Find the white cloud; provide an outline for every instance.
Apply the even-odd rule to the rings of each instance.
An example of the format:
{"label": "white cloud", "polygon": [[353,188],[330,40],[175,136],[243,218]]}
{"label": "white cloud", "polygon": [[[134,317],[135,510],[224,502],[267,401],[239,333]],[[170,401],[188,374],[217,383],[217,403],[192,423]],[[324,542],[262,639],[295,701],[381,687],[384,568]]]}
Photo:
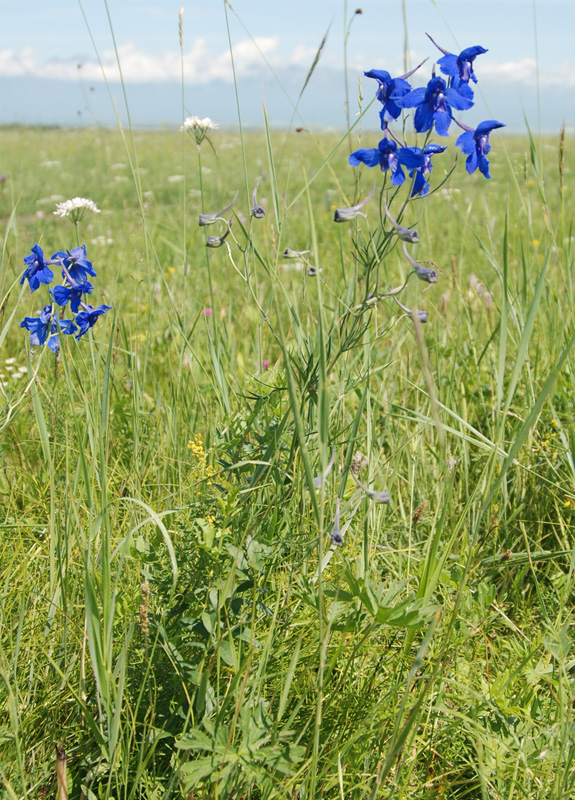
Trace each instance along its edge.
{"label": "white cloud", "polygon": [[[102,81],[104,73],[108,81],[117,81],[121,78],[114,50],[105,51],[101,56],[102,66],[96,60],[56,59],[45,61],[38,60],[34,48],[27,48],[21,51],[8,50],[0,51],[0,75],[7,77],[33,77],[64,80],[75,80],[78,76],[80,63],[83,79],[92,82]],[[181,80],[181,62],[179,52],[168,52],[157,55],[140,50],[131,42],[118,46],[118,56],[124,81],[128,83],[159,83]],[[186,82],[193,84],[206,84],[218,79],[233,82],[233,73],[230,53],[227,49],[217,55],[210,52],[204,39],[198,38],[184,57],[184,75]],[[269,57],[279,46],[279,37],[258,37],[253,41],[249,39],[238,41],[233,50],[235,70],[238,78],[258,74],[263,64],[261,52]]]}
{"label": "white cloud", "polygon": [[[83,79],[90,82],[103,81],[102,67],[108,81],[115,82],[121,78],[114,50],[103,51],[101,67],[96,59],[56,58],[45,61],[38,59],[37,50],[31,47],[20,50],[0,50],[0,77],[32,77],[61,80],[76,80],[80,71]],[[240,40],[234,47],[234,64],[237,78],[253,77],[266,71],[264,55],[276,70],[298,67],[308,70],[317,52],[317,48],[298,44],[289,54],[279,53],[280,39],[277,35]],[[177,82],[181,80],[181,55],[176,51],[155,54],[140,50],[134,43],[128,42],[119,46],[118,53],[123,78],[126,83],[154,83]],[[188,52],[184,54],[184,77],[187,84],[204,85],[216,80],[233,83],[233,72],[229,49],[214,53],[203,38],[197,38]],[[477,70],[481,79],[505,82],[514,85],[535,87],[537,80],[537,64],[534,58],[524,58],[520,60],[500,62],[484,59]],[[541,87],[575,87],[575,66],[567,64],[558,67],[542,69],[539,76]],[[340,55],[328,52],[322,54],[321,67],[334,70],[341,70]],[[349,60],[350,71],[356,70],[363,72],[366,62],[361,54],[352,54]],[[414,65],[423,60],[419,53],[411,52],[410,64]],[[398,63],[387,67],[395,76],[404,70]],[[420,77],[412,78],[417,83],[425,82],[425,76]]]}
{"label": "white cloud", "polygon": [[[527,57],[517,61],[495,62],[485,61],[481,66],[481,77],[488,79],[519,84],[535,88],[537,84],[537,64],[536,59]],[[575,87],[575,69],[572,65],[564,64],[559,67],[540,69],[539,81],[542,88],[553,87]]]}

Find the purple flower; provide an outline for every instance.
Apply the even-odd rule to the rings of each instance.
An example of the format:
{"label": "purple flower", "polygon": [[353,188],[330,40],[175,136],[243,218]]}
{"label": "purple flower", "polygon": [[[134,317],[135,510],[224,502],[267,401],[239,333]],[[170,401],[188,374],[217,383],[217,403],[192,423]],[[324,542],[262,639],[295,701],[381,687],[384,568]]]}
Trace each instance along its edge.
{"label": "purple flower", "polygon": [[75,336],[79,340],[97,321],[99,316],[103,314],[113,307],[103,304],[94,309],[92,306],[87,305],[84,310],[77,314],[76,319],[76,323],[79,329],[79,333]]}
{"label": "purple flower", "polygon": [[40,284],[50,284],[54,276],[52,271],[45,263],[42,248],[36,243],[31,249],[32,254],[24,257],[24,263],[27,265],[20,282],[22,285],[27,278],[32,292],[39,288]]}
{"label": "purple flower", "polygon": [[491,151],[491,145],[489,141],[489,135],[492,130],[506,125],[495,120],[487,120],[480,123],[475,130],[458,123],[466,131],[456,139],[456,146],[461,147],[463,153],[467,155],[466,164],[466,169],[470,175],[478,168],[483,175],[488,179],[491,177],[489,171],[489,162],[485,156]]}
{"label": "purple flower", "polygon": [[405,177],[402,166],[413,169],[423,165],[425,159],[422,155],[414,153],[411,148],[398,148],[396,142],[386,136],[380,141],[377,149],[360,149],[349,155],[349,163],[353,166],[358,166],[361,162],[370,167],[379,166],[383,172],[390,170],[392,174],[392,185],[400,185],[404,183]]}
{"label": "purple flower", "polygon": [[442,48],[427,34],[435,46],[445,55],[437,61],[443,74],[450,76],[452,78],[451,87],[464,96],[470,99],[473,98],[473,92],[469,84],[470,79],[477,84],[477,78],[473,69],[473,62],[477,56],[489,52],[480,45],[465,48],[458,56],[450,53]]}
{"label": "purple flower", "polygon": [[38,318],[25,317],[20,326],[30,331],[30,343],[33,345],[41,345],[47,341],[48,346],[55,354],[59,348],[59,331],[69,335],[76,330],[76,326],[72,320],[59,320],[57,314],[53,313],[53,309],[52,305],[46,305],[42,310]]}
{"label": "purple flower", "polygon": [[57,285],[50,291],[56,303],[60,306],[65,306],[70,300],[70,307],[73,313],[77,313],[79,311],[82,295],[92,293],[93,287],[88,281],[71,287]]}
{"label": "purple flower", "polygon": [[82,245],[65,252],[59,251],[52,256],[51,263],[57,263],[61,264],[63,269],[62,274],[65,278],[69,277],[75,284],[82,284],[86,282],[88,275],[96,278],[96,273],[94,270],[91,262],[87,260],[86,246]]}
{"label": "purple flower", "polygon": [[433,76],[425,88],[418,88],[399,98],[395,101],[403,108],[416,108],[414,119],[414,124],[417,132],[427,132],[435,122],[435,129],[439,135],[447,136],[452,117],[452,107],[459,110],[469,109],[474,105],[471,99],[462,96],[453,89],[447,87],[444,78]]}
{"label": "purple flower", "polygon": [[431,173],[433,166],[431,162],[431,157],[436,154],[444,152],[447,148],[438,144],[430,143],[421,150],[417,147],[408,148],[418,154],[421,153],[424,158],[424,164],[416,169],[411,169],[409,174],[412,179],[416,175],[411,194],[411,198],[417,195],[425,196],[429,190],[429,182],[424,176]]}
{"label": "purple flower", "polygon": [[425,61],[412,70],[399,77],[392,79],[389,72],[382,70],[373,69],[363,73],[366,77],[375,79],[378,83],[378,87],[376,91],[376,98],[384,105],[380,112],[381,127],[384,131],[389,121],[397,119],[401,113],[402,108],[395,103],[396,98],[406,95],[411,91],[411,85],[407,82],[406,78],[410,77]]}

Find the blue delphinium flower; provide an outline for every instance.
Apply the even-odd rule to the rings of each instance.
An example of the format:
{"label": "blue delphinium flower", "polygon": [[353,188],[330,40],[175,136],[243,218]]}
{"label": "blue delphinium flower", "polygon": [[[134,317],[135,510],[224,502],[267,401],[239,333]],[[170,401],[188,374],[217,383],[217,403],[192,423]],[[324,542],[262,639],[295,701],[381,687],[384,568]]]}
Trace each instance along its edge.
{"label": "blue delphinium flower", "polygon": [[456,146],[461,147],[463,153],[467,155],[466,164],[466,169],[470,175],[478,168],[483,175],[488,179],[491,177],[489,171],[489,162],[485,156],[491,151],[491,145],[489,141],[489,135],[493,129],[504,127],[506,125],[495,120],[487,120],[482,122],[474,129],[471,128],[458,122],[459,126],[465,129],[464,133],[460,135],[456,141]]}
{"label": "blue delphinium flower", "polygon": [[56,303],[60,306],[65,306],[70,300],[70,307],[73,313],[77,313],[80,307],[82,295],[91,293],[94,287],[88,282],[77,284],[73,286],[63,286],[59,285],[55,287],[50,291]]}
{"label": "blue delphinium flower", "polygon": [[392,79],[390,73],[385,70],[380,70],[372,69],[363,73],[367,77],[377,80],[378,86],[376,93],[376,98],[384,105],[380,112],[381,128],[385,129],[389,121],[397,119],[400,115],[402,110],[395,101],[396,98],[403,96],[410,92],[412,87],[406,79],[412,75],[426,61],[424,61],[412,70],[396,78]]}
{"label": "blue delphinium flower", "polygon": [[27,278],[32,292],[39,288],[40,284],[50,284],[54,276],[52,270],[45,264],[42,248],[36,243],[31,249],[31,255],[24,257],[24,263],[27,265],[20,282],[22,285]]}
{"label": "blue delphinium flower", "polygon": [[356,151],[349,156],[349,162],[353,167],[363,163],[369,167],[380,166],[382,171],[391,171],[392,177],[392,185],[400,185],[404,183],[405,177],[402,166],[412,169],[423,165],[425,159],[422,155],[414,153],[410,148],[403,147],[398,149],[396,142],[385,136],[379,143],[378,148],[368,149],[363,148]]}
{"label": "blue delphinium flower", "polygon": [[19,326],[31,332],[30,341],[32,345],[42,345],[47,341],[48,346],[55,354],[59,348],[59,331],[68,334],[72,334],[77,328],[72,320],[59,320],[56,313],[54,313],[52,305],[47,305],[41,310],[39,318],[26,317]]}
{"label": "blue delphinium flower", "polygon": [[105,304],[103,304],[96,308],[91,307],[93,306],[83,304],[83,310],[76,315],[76,323],[79,329],[79,333],[75,337],[79,340],[97,321],[99,316],[103,314],[112,307]]}
{"label": "blue delphinium flower", "polygon": [[77,284],[86,283],[88,275],[94,277],[97,275],[93,268],[92,264],[87,258],[86,246],[82,245],[65,252],[59,251],[53,255],[51,261],[62,265],[62,275]]}
{"label": "blue delphinium flower", "polygon": [[401,97],[396,99],[396,103],[403,108],[416,108],[414,119],[415,128],[417,132],[427,132],[435,122],[435,129],[439,135],[447,136],[452,117],[452,107],[459,110],[466,110],[473,106],[473,101],[461,95],[453,89],[447,87],[445,80],[440,77],[433,76],[425,88],[418,88]]}
{"label": "blue delphinium flower", "polygon": [[488,52],[486,49],[478,45],[465,48],[458,56],[449,52],[441,47],[427,34],[433,44],[445,55],[437,61],[442,72],[452,78],[451,87],[467,98],[473,98],[473,91],[469,85],[470,80],[477,84],[477,78],[474,72],[473,63],[477,56]]}
{"label": "blue delphinium flower", "polygon": [[421,153],[424,158],[424,163],[416,169],[411,169],[409,175],[412,179],[415,176],[411,197],[418,195],[425,196],[429,190],[430,186],[428,181],[424,176],[430,174],[433,168],[431,161],[431,157],[436,154],[444,152],[448,147],[430,143],[421,150],[417,147],[409,148],[416,153]]}

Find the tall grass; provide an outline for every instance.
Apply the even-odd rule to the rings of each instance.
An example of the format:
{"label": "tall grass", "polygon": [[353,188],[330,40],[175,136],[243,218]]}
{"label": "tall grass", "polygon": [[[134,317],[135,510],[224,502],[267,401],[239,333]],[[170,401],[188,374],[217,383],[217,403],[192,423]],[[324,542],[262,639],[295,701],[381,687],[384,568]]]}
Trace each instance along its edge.
{"label": "tall grass", "polygon": [[[0,776],[8,798],[55,795],[58,745],[66,754],[69,796],[78,798],[295,797],[571,797],[575,788],[571,611],[574,581],[573,242],[568,175],[575,165],[570,140],[507,139],[507,160],[493,150],[491,184],[458,168],[439,192],[404,208],[404,222],[419,229],[418,257],[438,264],[441,280],[424,292],[411,281],[401,296],[407,306],[429,312],[425,328],[403,313],[390,297],[370,298],[404,282],[406,264],[374,197],[366,218],[336,227],[332,210],[367,194],[372,181],[349,170],[345,136],[273,131],[220,131],[200,148],[177,133],[3,129],[11,192],[0,193],[3,219],[0,350],[0,587]],[[51,215],[55,197],[90,196],[104,213],[83,221],[80,233],[99,276],[102,300],[115,307],[87,342],[64,341],[59,356],[27,346],[17,321],[34,310],[35,297],[19,287],[23,256],[36,240],[49,252],[69,246],[71,228]],[[240,189],[229,246],[208,250],[196,215],[225,204]],[[353,482],[351,471],[374,490],[391,492],[392,505],[376,504]],[[248,216],[251,191],[258,179],[263,220]],[[344,545],[330,545],[338,501]],[[313,251],[295,261],[281,258],[287,248]]]}

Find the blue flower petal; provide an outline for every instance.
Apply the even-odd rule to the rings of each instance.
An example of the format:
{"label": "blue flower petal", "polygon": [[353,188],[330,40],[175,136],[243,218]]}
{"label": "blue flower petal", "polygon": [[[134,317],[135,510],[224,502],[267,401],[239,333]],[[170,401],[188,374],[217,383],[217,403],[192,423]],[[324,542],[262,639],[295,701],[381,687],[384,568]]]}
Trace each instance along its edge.
{"label": "blue flower petal", "polygon": [[391,88],[390,97],[394,97],[396,95],[402,96],[406,94],[412,90],[411,85],[405,80],[401,78],[396,78],[391,81]]}
{"label": "blue flower petal", "polygon": [[477,169],[478,163],[478,157],[475,148],[474,148],[472,153],[470,153],[466,161],[466,169],[469,174],[471,174]]}
{"label": "blue flower petal", "polygon": [[437,60],[437,64],[440,66],[441,72],[447,75],[452,76],[459,76],[458,62],[457,64],[458,58],[455,54],[448,54]]}
{"label": "blue flower petal", "polygon": [[456,146],[461,147],[463,154],[470,155],[475,152],[475,148],[474,131],[466,131],[457,138],[456,142]]}
{"label": "blue flower petal", "polygon": [[411,193],[411,198],[417,195],[424,196],[428,193],[430,186],[428,182],[420,170],[415,171],[415,178],[413,187]]}
{"label": "blue flower petal", "polygon": [[365,164],[369,167],[380,165],[381,153],[379,149],[359,149],[349,156],[349,163],[353,166],[357,166],[361,163]]}
{"label": "blue flower petal", "polygon": [[431,156],[435,154],[442,153],[447,149],[447,146],[440,145],[433,143],[428,143],[423,150],[423,154]]}
{"label": "blue flower petal", "polygon": [[459,54],[459,60],[464,61],[470,61],[474,60],[476,56],[477,56],[485,53],[489,51],[481,46],[472,46],[465,49]]}
{"label": "blue flower petal", "polygon": [[400,163],[409,169],[414,169],[424,165],[425,161],[424,155],[419,152],[415,152],[421,150],[418,148],[399,148],[397,152]]}
{"label": "blue flower petal", "polygon": [[437,111],[432,115],[435,123],[435,128],[437,133],[442,136],[449,136],[449,128],[452,118],[450,107],[447,104],[446,111]]}
{"label": "blue flower petal", "polygon": [[447,88],[445,91],[445,97],[448,103],[456,109],[459,110],[468,110],[474,105],[473,101],[468,97],[464,97],[453,89]]}
{"label": "blue flower petal", "polygon": [[498,128],[505,127],[505,124],[499,122],[495,120],[487,120],[480,123],[476,128],[476,132],[481,133],[488,133],[492,130]]}
{"label": "blue flower petal", "polygon": [[425,132],[431,129],[434,119],[434,112],[425,104],[420,104],[416,111],[414,118],[414,125],[417,132]]}
{"label": "blue flower petal", "polygon": [[454,90],[460,95],[472,101],[474,97],[474,93],[468,83],[462,80],[458,77],[452,78],[451,87]]}
{"label": "blue flower petal", "polygon": [[392,81],[390,73],[384,70],[372,69],[363,73],[366,77],[375,79],[383,83],[391,83]]}
{"label": "blue flower petal", "polygon": [[411,108],[420,105],[425,100],[426,90],[423,86],[413,90],[407,94],[401,97],[395,98],[394,99],[397,105],[401,108]]}
{"label": "blue flower petal", "polygon": [[480,171],[487,179],[491,178],[489,171],[489,162],[484,156],[478,157],[478,166]]}
{"label": "blue flower petal", "polygon": [[392,170],[392,182],[391,180],[392,185],[397,186],[402,185],[405,181],[405,175],[399,161],[398,161],[395,166]]}

